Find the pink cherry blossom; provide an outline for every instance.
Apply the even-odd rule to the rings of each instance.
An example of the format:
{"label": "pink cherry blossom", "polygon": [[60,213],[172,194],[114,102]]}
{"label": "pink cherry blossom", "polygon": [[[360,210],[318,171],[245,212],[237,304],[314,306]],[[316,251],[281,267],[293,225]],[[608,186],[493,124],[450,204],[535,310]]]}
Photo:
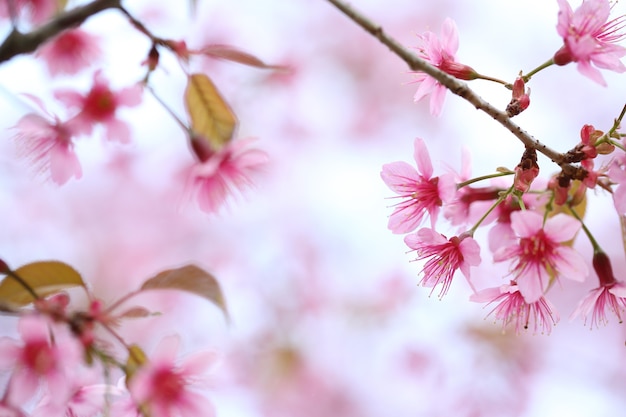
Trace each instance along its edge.
{"label": "pink cherry blossom", "polygon": [[[449,74],[457,78],[465,80],[470,80],[476,78],[477,73],[470,67],[456,62],[455,57],[459,45],[458,32],[455,22],[448,17],[443,24],[441,34],[441,40],[432,32],[428,31],[421,35],[418,35],[422,42],[422,46],[418,47],[420,57],[432,65]],[[430,111],[433,116],[440,116],[445,99],[447,88],[430,76],[418,71],[415,75],[415,80],[411,82],[419,85],[414,97],[414,101],[419,101],[427,95],[431,93],[430,104]]]}
{"label": "pink cherry blossom", "polygon": [[178,337],[167,337],[162,340],[151,357],[149,362],[142,366],[129,382],[129,390],[135,402],[149,411],[149,415],[153,417],[210,417],[215,415],[214,408],[211,402],[203,396],[192,389],[194,385],[199,385],[202,380],[202,374],[215,362],[215,355],[210,352],[202,352],[188,358],[178,365],[175,361],[178,348]]}
{"label": "pink cherry blossom", "polygon": [[494,262],[513,260],[511,271],[520,291],[527,303],[533,303],[539,300],[548,288],[551,273],[578,281],[583,281],[589,271],[580,254],[570,247],[562,244],[574,238],[581,226],[580,222],[571,217],[564,214],[558,214],[546,220],[545,225],[542,214],[528,210],[511,212],[511,226],[520,241],[513,244],[499,249],[494,253]]}
{"label": "pink cherry blossom", "polygon": [[559,321],[559,316],[554,307],[544,296],[540,296],[536,301],[529,303],[521,293],[515,281],[511,281],[511,283],[492,288],[488,288],[480,291],[470,296],[470,300],[476,302],[487,302],[489,306],[493,303],[497,304],[488,315],[495,314],[495,320],[502,320],[503,330],[510,324],[514,322],[516,334],[521,333],[522,329],[526,330],[531,326],[534,334],[539,330],[543,333],[549,334],[553,325]]}
{"label": "pink cherry blossom", "polygon": [[227,198],[237,190],[241,190],[252,185],[252,176],[260,170],[268,161],[267,153],[257,149],[250,149],[248,145],[256,139],[250,138],[231,142],[217,152],[196,152],[196,155],[203,155],[202,159],[194,164],[189,171],[187,188],[189,193],[196,196],[201,211],[210,212],[216,212],[226,202]]}
{"label": "pink cherry blossom", "polygon": [[75,74],[88,67],[101,56],[101,52],[97,37],[79,28],[65,30],[60,34],[44,44],[38,51],[36,55],[41,58],[46,63],[49,73],[53,76],[64,74],[71,75]]}
{"label": "pink cherry blossom", "polygon": [[82,352],[80,347],[68,332],[54,332],[54,343],[51,339],[51,324],[44,318],[40,316],[24,316],[19,320],[18,329],[23,342],[19,343],[9,338],[0,338],[0,367],[7,369],[13,369],[8,388],[8,397],[11,404],[18,405],[32,398],[42,384],[46,387],[52,399],[56,402],[64,402],[69,396],[69,381],[67,372],[76,367],[82,361]]}
{"label": "pink cherry blossom", "polygon": [[440,209],[444,202],[450,201],[455,197],[456,187],[453,174],[447,174],[437,177],[432,176],[433,170],[429,154],[423,139],[416,138],[414,142],[414,156],[417,166],[417,170],[407,163],[401,161],[385,164],[382,169],[381,176],[388,187],[399,195],[403,200],[395,205],[395,209],[389,218],[388,227],[393,233],[408,233],[416,229],[422,222],[427,212],[430,218],[433,229]]}
{"label": "pink cherry blossom", "polygon": [[92,88],[85,96],[73,91],[67,90],[57,91],[54,96],[70,108],[78,109],[79,113],[68,122],[77,133],[86,134],[91,134],[95,125],[100,123],[106,130],[108,139],[125,143],[130,142],[131,131],[126,123],[117,118],[117,110],[124,106],[132,107],[141,103],[142,87],[138,85],[128,87],[116,92],[110,89],[107,81],[99,70],[94,75]]}
{"label": "pink cherry blossom", "polygon": [[69,125],[60,121],[57,117],[47,113],[38,99],[32,97],[47,117],[35,113],[27,114],[18,121],[15,127],[17,131],[14,137],[19,153],[31,162],[37,171],[49,176],[52,181],[59,185],[63,185],[72,177],[78,179],[82,177],[82,171],[80,163],[74,151],[74,145],[72,138],[75,133]]}
{"label": "pink cherry blossom", "polygon": [[600,282],[600,286],[590,291],[589,294],[580,301],[576,309],[572,314],[571,319],[581,315],[585,318],[585,324],[589,315],[591,315],[591,328],[607,324],[608,320],[606,315],[608,310],[614,313],[621,324],[622,320],[622,315],[626,310],[626,284],[616,279],[614,275],[610,260],[604,252],[598,252],[594,254],[593,265]]}
{"label": "pink cherry blossom", "polygon": [[441,283],[442,287],[439,295],[440,299],[446,294],[451,284],[456,271],[460,269],[472,287],[470,280],[470,266],[477,266],[481,262],[479,245],[471,236],[464,234],[449,239],[432,229],[424,228],[415,233],[407,235],[404,240],[409,247],[417,252],[417,260],[427,260],[422,270],[423,277],[419,284],[423,286],[432,288]]}
{"label": "pink cherry blossom", "polygon": [[626,22],[626,16],[621,16],[609,21],[611,6],[608,0],[585,0],[574,12],[566,0],[558,0],[559,8],[557,31],[564,41],[564,45],[554,54],[554,62],[558,65],[565,65],[571,62],[577,62],[577,67],[580,73],[600,84],[606,86],[606,82],[597,68],[606,69],[621,73],[626,71],[626,67],[620,60],[626,53],[626,48],[615,44],[626,36],[622,31]]}

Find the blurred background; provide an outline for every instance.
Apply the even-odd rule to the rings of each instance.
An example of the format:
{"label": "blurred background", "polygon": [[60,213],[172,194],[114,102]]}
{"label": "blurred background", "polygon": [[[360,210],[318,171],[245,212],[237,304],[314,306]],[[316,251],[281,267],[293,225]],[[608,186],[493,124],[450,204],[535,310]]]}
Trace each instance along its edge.
{"label": "blurred background", "polygon": [[[87,90],[98,67],[117,89],[141,80],[150,43],[116,11],[102,12],[82,26],[100,37],[104,53],[92,68],[74,77],[51,78],[39,59],[18,57],[0,67],[0,102],[2,137],[0,144],[0,255],[13,267],[37,260],[58,259],[77,267],[97,295],[110,303],[162,270],[193,262],[214,274],[222,285],[233,322],[227,324],[217,308],[189,294],[145,294],[133,302],[161,311],[161,316],[126,322],[121,330],[126,338],[150,351],[164,335],[179,333],[186,353],[211,348],[220,354],[207,395],[216,405],[218,416],[364,416],[427,416],[490,417],[554,415],[606,417],[620,415],[626,404],[626,332],[614,317],[607,327],[592,330],[579,319],[568,319],[581,297],[598,284],[593,273],[583,285],[565,280],[548,293],[562,318],[550,335],[504,333],[482,305],[469,302],[471,289],[460,275],[442,301],[418,284],[420,267],[399,236],[386,229],[393,194],[379,178],[382,164],[400,160],[413,164],[413,140],[419,136],[426,141],[437,174],[460,167],[463,146],[471,151],[473,176],[491,174],[499,165],[514,169],[524,148],[508,131],[458,97],[448,95],[441,118],[429,115],[428,100],[413,104],[412,76],[403,62],[324,0],[199,0],[195,11],[185,2],[135,0],[125,6],[158,36],[186,41],[191,49],[215,42],[233,45],[271,63],[289,65],[290,72],[273,72],[210,59],[193,59],[190,70],[209,74],[240,119],[238,138],[257,137],[256,147],[269,153],[270,162],[253,187],[236,196],[218,214],[205,214],[184,196],[180,172],[192,161],[184,132],[157,101],[146,93],[142,105],[119,113],[133,130],[133,143],[124,145],[102,141],[102,130],[79,140],[75,149],[83,166],[83,177],[58,187],[38,175],[16,153],[12,128],[19,118],[33,110],[19,94],[38,95],[54,114],[66,112],[52,97],[54,89]],[[418,46],[417,34],[429,30],[438,34],[446,16],[456,20],[460,35],[459,60],[480,72],[509,81],[549,59],[563,43],[556,31],[557,1],[360,1],[351,4],[406,46]],[[607,131],[624,104],[626,83],[616,74],[603,70],[609,88],[598,86],[571,66],[547,69],[531,79],[531,107],[515,119],[529,133],[561,152],[578,144],[583,123]],[[609,196],[590,192],[586,223],[611,257],[618,280],[626,268],[618,219]],[[150,79],[154,90],[181,119],[186,119],[182,96],[187,78],[174,58],[163,52],[160,67]],[[493,267],[486,245],[482,248],[483,265],[471,271],[480,288],[508,283],[506,265]],[[510,90],[476,80],[469,86],[497,107],[504,108],[510,99]],[[582,235],[574,246],[591,262],[591,247]],[[541,175],[547,179],[557,168],[540,156]],[[14,318],[1,319],[8,334],[14,330]],[[621,2],[612,9],[615,16],[626,13]]]}

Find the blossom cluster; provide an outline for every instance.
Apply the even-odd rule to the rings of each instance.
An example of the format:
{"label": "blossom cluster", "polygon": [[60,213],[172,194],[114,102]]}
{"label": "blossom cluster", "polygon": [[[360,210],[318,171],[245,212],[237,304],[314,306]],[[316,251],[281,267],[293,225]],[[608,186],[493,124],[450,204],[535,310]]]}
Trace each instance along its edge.
{"label": "blossom cluster", "polygon": [[[468,164],[458,173],[448,172],[435,177],[428,150],[420,137],[414,141],[414,157],[417,169],[404,162],[394,162],[382,166],[381,178],[400,200],[394,206],[387,225],[393,233],[406,234],[404,241],[423,263],[420,285],[433,288],[441,284],[439,298],[446,295],[457,271],[461,270],[472,290],[471,300],[492,306],[491,313],[506,326],[511,323],[517,332],[530,328],[535,332],[549,333],[560,316],[547,297],[549,292],[562,278],[582,282],[589,276],[588,259],[592,261],[600,285],[583,298],[571,316],[591,317],[591,327],[607,323],[607,312],[613,312],[620,321],[626,306],[624,284],[615,278],[609,258],[583,222],[587,189],[595,189],[611,193],[618,216],[626,215],[625,180],[626,143],[618,131],[623,113],[606,133],[586,123],[580,130],[580,141],[572,141],[572,148],[559,156],[560,172],[545,182],[538,178],[537,148],[527,142],[519,164],[513,169],[500,168],[490,175],[471,179]],[[530,107],[530,90],[525,86],[534,74],[550,66],[577,62],[579,72],[601,85],[607,85],[598,68],[625,73],[626,68],[620,60],[626,53],[626,49],[616,43],[625,37],[626,15],[609,20],[611,6],[607,0],[586,0],[575,12],[565,0],[558,0],[559,8],[557,31],[564,44],[547,63],[525,75],[521,74],[510,84],[478,73],[472,68],[455,60],[459,43],[456,25],[450,18],[444,22],[440,39],[430,31],[418,36],[423,43],[418,49],[420,57],[442,71],[460,80],[482,79],[501,83],[512,90],[512,98],[506,109],[507,117],[513,117]],[[486,257],[474,235],[478,229],[490,227],[487,242],[493,264],[507,264],[509,273],[491,288],[477,290],[470,276],[470,269],[479,265]],[[415,81],[419,86],[415,96],[416,101],[431,93],[430,110],[434,116],[440,115],[447,88],[436,79],[422,72],[416,72]],[[573,244],[581,229],[593,245],[594,255],[584,255],[574,249]],[[450,237],[442,234],[441,217],[457,232]],[[476,187],[475,183],[492,178],[491,185]],[[430,227],[422,227],[427,218]]]}

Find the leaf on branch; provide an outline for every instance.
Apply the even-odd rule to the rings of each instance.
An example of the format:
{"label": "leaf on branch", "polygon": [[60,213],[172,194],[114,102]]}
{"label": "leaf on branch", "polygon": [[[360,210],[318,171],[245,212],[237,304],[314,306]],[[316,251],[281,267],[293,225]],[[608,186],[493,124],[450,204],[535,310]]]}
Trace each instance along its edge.
{"label": "leaf on branch", "polygon": [[[40,297],[45,297],[73,287],[85,286],[81,276],[74,268],[69,265],[59,261],[39,261],[25,265],[12,272],[20,278]],[[0,283],[0,301],[19,306],[24,306],[35,301],[30,291],[25,288],[23,284],[10,275],[7,275]]]}
{"label": "leaf on branch", "polygon": [[136,373],[139,368],[149,361],[148,360],[147,356],[141,348],[135,344],[128,346],[128,351],[129,355],[127,360],[125,369],[126,379],[126,384],[127,386]]}
{"label": "leaf on branch", "polygon": [[200,135],[207,140],[212,149],[217,150],[221,148],[232,140],[237,123],[237,119],[230,107],[222,97],[216,87],[207,75],[201,74],[193,74],[189,78],[187,87],[185,93],[185,102],[189,116],[190,116],[193,133]]}
{"label": "leaf on branch", "polygon": [[226,60],[253,67],[265,69],[282,70],[288,69],[285,66],[268,64],[255,56],[246,52],[240,50],[232,46],[223,44],[214,44],[203,47],[199,52],[209,57],[219,59]]}
{"label": "leaf on branch", "polygon": [[57,11],[59,12],[64,11],[67,5],[68,1],[69,0],[57,0]]}
{"label": "leaf on branch", "polygon": [[149,279],[141,286],[140,290],[169,289],[179,290],[193,293],[210,301],[220,309],[229,321],[229,317],[224,298],[218,281],[209,273],[194,265],[188,265],[180,268],[162,271],[154,277]]}

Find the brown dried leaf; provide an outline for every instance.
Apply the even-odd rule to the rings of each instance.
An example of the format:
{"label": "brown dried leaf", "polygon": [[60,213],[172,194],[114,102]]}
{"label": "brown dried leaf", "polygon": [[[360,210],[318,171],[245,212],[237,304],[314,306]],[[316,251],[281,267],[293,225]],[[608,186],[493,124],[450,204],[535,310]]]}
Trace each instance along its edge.
{"label": "brown dried leaf", "polygon": [[226,60],[258,68],[280,70],[286,69],[284,66],[267,64],[260,59],[253,55],[238,49],[232,46],[223,44],[213,44],[204,47],[199,52],[209,57],[219,59]]}
{"label": "brown dried leaf", "polygon": [[193,74],[189,78],[187,87],[185,93],[185,102],[191,121],[191,126],[193,133],[204,137],[208,142],[212,149],[217,150],[221,148],[232,140],[237,123],[237,119],[230,107],[223,98],[209,77],[203,74]]}
{"label": "brown dried leaf", "polygon": [[194,265],[188,265],[183,267],[164,271],[149,279],[141,286],[140,290],[169,289],[181,290],[193,293],[202,297],[210,301],[220,309],[228,320],[228,313],[223,295],[218,281],[209,273]]}
{"label": "brown dried leaf", "polygon": [[[71,266],[59,261],[39,261],[25,265],[12,272],[20,278],[40,297],[45,297],[62,291],[68,288],[76,287],[85,285],[80,274]],[[32,294],[17,280],[9,274],[4,278],[0,284],[0,302],[4,302],[18,306],[24,306],[34,301]]]}

